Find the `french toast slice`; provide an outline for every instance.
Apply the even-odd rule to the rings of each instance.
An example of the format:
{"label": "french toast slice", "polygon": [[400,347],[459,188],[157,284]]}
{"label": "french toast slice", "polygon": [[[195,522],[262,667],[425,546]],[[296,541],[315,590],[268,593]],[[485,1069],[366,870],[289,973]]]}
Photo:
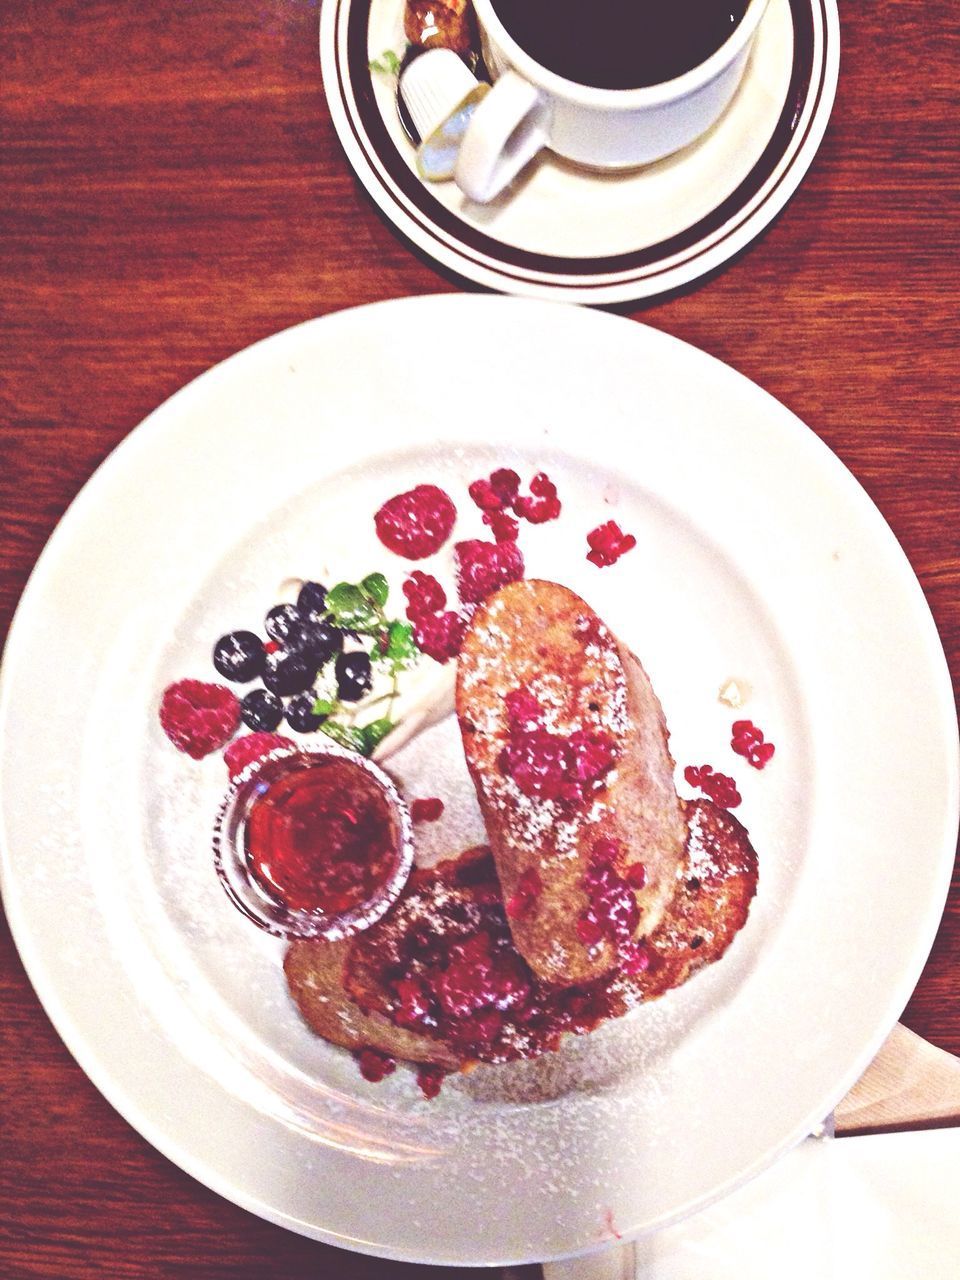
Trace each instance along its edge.
{"label": "french toast slice", "polygon": [[456,703],[468,768],[473,779],[503,891],[517,948],[540,980],[558,984],[583,984],[615,969],[620,958],[614,941],[590,924],[593,898],[587,876],[595,850],[616,848],[618,875],[631,886],[636,909],[629,905],[628,933],[635,939],[650,935],[661,921],[674,891],[686,833],[662,709],[643,667],[578,595],[557,583],[532,579],[509,584],[492,595],[475,613],[464,637],[458,667]]}
{"label": "french toast slice", "polygon": [[757,860],[746,830],[733,816],[704,800],[683,803],[686,849],[674,877],[673,894],[657,928],[643,942],[644,965],[630,977],[616,970],[583,985],[561,987],[539,981],[514,948],[491,856],[486,849],[473,849],[430,870],[416,869],[398,903],[371,929],[343,942],[296,941],[287,950],[284,967],[289,990],[306,1023],[321,1037],[355,1051],[369,1049],[414,1063],[431,1063],[449,1072],[479,1062],[496,1063],[539,1056],[558,1047],[566,1033],[581,1034],[685,982],[697,970],[720,959],[746,921],[757,884]]}

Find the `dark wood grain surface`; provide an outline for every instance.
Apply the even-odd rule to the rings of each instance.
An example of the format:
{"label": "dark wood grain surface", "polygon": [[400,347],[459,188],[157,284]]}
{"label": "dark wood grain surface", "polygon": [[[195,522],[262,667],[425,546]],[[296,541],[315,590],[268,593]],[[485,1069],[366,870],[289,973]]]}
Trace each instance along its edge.
{"label": "dark wood grain surface", "polygon": [[[467,288],[412,252],[374,210],[340,151],[321,88],[317,56],[318,0],[3,0],[0,4],[0,311],[4,344],[0,372],[0,638],[4,635],[31,568],[61,514],[96,467],[150,410],[202,370],[265,335],[301,320],[365,302]],[[960,75],[960,29],[953,0],[862,0],[842,4],[843,64],[836,108],[823,146],[799,193],[763,238],[721,274],[681,297],[622,311],[710,351],[758,382],[810,424],[866,487],[900,540],[928,597],[957,686],[960,676],[960,247],[957,82]],[[342,1277],[346,1280],[406,1280],[486,1274],[381,1262],[324,1247],[260,1221],[207,1190],[160,1156],[110,1108],[73,1062],[41,1010],[5,927],[0,936],[0,1275],[7,1277]],[[960,1053],[960,884],[955,883],[937,942],[903,1021],[944,1049]]]}

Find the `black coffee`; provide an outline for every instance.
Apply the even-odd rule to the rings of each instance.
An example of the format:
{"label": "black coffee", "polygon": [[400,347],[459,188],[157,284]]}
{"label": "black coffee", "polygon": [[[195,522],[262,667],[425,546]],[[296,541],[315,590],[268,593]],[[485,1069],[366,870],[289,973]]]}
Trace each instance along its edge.
{"label": "black coffee", "polygon": [[570,80],[597,88],[628,89],[652,85],[671,79],[699,65],[725,42],[742,18],[749,0],[490,0],[499,19],[518,44],[540,64]]}

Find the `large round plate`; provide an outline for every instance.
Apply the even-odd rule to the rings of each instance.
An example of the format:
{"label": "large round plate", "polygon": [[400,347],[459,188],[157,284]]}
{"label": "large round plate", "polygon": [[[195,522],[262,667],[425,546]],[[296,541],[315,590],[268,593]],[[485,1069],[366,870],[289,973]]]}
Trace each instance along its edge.
{"label": "large round plate", "polygon": [[832,109],[839,71],[839,20],[835,0],[771,0],[736,95],[718,122],[700,139],[677,154],[641,169],[609,175],[584,171],[544,153],[505,194],[486,206],[469,201],[452,183],[424,184],[415,171],[415,153],[397,117],[395,79],[370,70],[369,62],[404,50],[403,0],[328,0],[321,9],[320,48],[324,88],[333,123],[352,167],[381,211],[408,240],[442,265],[483,286],[511,293],[594,305],[649,299],[691,284],[715,272],[744,249],[779,214],[804,177],[822,141]]}
{"label": "large round plate", "polygon": [[[617,317],[529,301],[451,296],[392,302],[326,317],[270,338],[207,373],[160,407],[109,459],[77,498],[38,563],[8,640],[0,699],[0,807],[5,905],[28,972],[58,1031],[96,1085],[150,1142],[206,1184],[264,1217],[325,1241],[398,1258],[471,1265],[553,1258],[673,1221],[747,1179],[801,1139],[858,1077],[898,1016],[920,974],[944,902],[957,828],[958,760],[955,711],[944,657],[921,591],[896,541],[857,483],[808,428],[745,378],[668,336]],[[379,1087],[364,1083],[349,1056],[313,1038],[298,1021],[282,985],[279,942],[255,931],[216,886],[208,834],[226,771],[216,755],[198,765],[170,749],[155,720],[159,692],[174,677],[210,677],[210,642],[226,628],[255,623],[289,574],[355,577],[391,560],[374,538],[370,514],[387,495],[430,477],[456,496],[467,537],[482,531],[465,483],[503,463],[551,472],[565,504],[560,521],[523,531],[530,572],[560,578],[585,595],[644,659],[665,708],[678,765],[708,761],[737,775],[761,865],[760,891],[747,926],[725,958],[680,989],[534,1069],[479,1069],[427,1104],[404,1068]],[[396,763],[410,791],[446,796],[451,817],[433,838],[452,852],[476,823],[451,726]],[[777,743],[775,762],[759,774],[729,753],[730,712],[716,692],[731,675],[753,686],[747,710]],[[585,531],[613,515],[639,544],[612,570],[587,564]]]}

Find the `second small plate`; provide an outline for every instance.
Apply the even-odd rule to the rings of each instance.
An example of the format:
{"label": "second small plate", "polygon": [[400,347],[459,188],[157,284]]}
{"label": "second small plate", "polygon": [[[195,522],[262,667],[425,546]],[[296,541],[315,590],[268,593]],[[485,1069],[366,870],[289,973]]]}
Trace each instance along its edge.
{"label": "second small plate", "polygon": [[369,71],[370,60],[404,49],[403,0],[330,0],[321,9],[320,48],[324,84],[332,118],[351,165],[381,210],[406,238],[442,265],[479,284],[499,291],[600,305],[648,299],[690,284],[723,266],[771,223],[800,184],[821,143],[833,104],[839,71],[839,22],[835,0],[771,0],[741,86],[724,115],[702,139],[674,156],[628,174],[608,175],[581,171],[547,154],[529,168],[511,191],[487,206],[472,203],[451,183],[425,185],[415,173],[413,149],[399,122],[393,77]]}

